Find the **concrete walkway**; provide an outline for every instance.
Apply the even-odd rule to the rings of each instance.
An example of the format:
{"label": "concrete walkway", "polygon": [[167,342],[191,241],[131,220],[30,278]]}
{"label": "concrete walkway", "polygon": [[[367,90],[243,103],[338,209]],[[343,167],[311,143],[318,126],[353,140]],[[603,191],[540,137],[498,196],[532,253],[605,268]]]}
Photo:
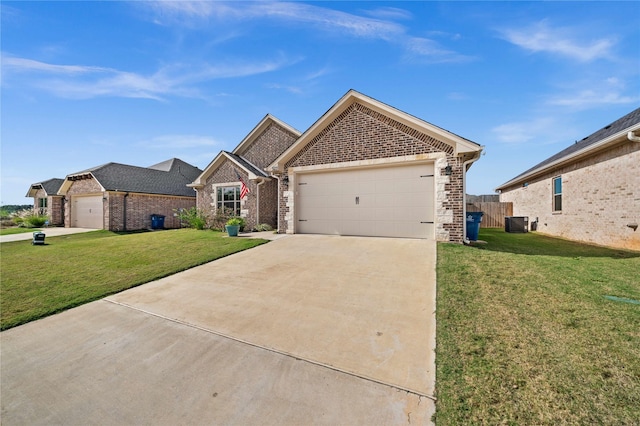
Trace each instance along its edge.
{"label": "concrete walkway", "polygon": [[428,424],[435,409],[433,396],[435,375],[435,245],[433,241],[300,235],[279,239],[270,243],[6,332],[2,332],[2,424],[192,424],[213,423],[236,424]]}
{"label": "concrete walkway", "polygon": [[[78,228],[50,227],[52,228],[41,228],[41,232],[46,233],[45,241],[46,243],[46,238],[50,237],[66,235],[96,231],[95,229]],[[24,233],[0,236],[0,243],[18,241],[23,241],[30,240],[34,237],[32,232],[26,232]]]}

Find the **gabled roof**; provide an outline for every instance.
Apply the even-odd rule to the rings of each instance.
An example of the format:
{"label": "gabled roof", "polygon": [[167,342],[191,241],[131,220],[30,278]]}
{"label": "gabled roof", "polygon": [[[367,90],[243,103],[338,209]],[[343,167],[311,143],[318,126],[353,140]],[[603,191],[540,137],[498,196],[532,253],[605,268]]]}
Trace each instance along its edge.
{"label": "gabled roof", "polygon": [[62,195],[66,194],[73,181],[93,177],[101,186],[104,191],[112,191],[131,192],[164,195],[186,196],[195,197],[194,191],[186,186],[200,174],[201,170],[179,159],[174,158],[147,168],[115,163],[109,163],[79,172],[68,175],[59,191]]}
{"label": "gabled roof", "polygon": [[306,131],[300,137],[297,141],[269,166],[269,170],[282,170],[285,163],[289,160],[303,148],[328,125],[354,103],[359,103],[371,109],[395,120],[411,128],[419,131],[447,144],[452,146],[455,155],[473,152],[480,152],[483,148],[478,144],[402,111],[374,99],[351,89]]}
{"label": "gabled roof", "polygon": [[42,182],[32,184],[26,196],[27,197],[34,197],[39,189],[43,189],[47,196],[57,195],[60,188],[64,181],[64,179],[57,178],[53,178]]}
{"label": "gabled roof", "polygon": [[500,190],[504,188],[524,181],[553,168],[606,148],[621,141],[627,140],[627,132],[640,130],[640,107],[610,124],[600,129],[595,132],[534,166],[495,189]]}
{"label": "gabled roof", "polygon": [[281,127],[295,135],[300,136],[301,132],[292,127],[270,114],[267,114],[235,148],[232,152],[222,151],[207,166],[200,176],[197,177],[190,186],[195,188],[202,187],[209,176],[223,163],[224,159],[228,159],[232,161],[247,172],[250,180],[259,177],[268,177],[268,174],[254,165],[242,156],[252,144],[271,124],[275,124]]}
{"label": "gabled roof", "polygon": [[223,164],[224,161],[228,160],[232,162],[240,168],[246,171],[249,177],[249,180],[260,178],[269,178],[268,174],[252,164],[241,156],[225,151],[221,151],[199,176],[191,183],[187,186],[194,188],[199,188],[203,187],[208,177]]}
{"label": "gabled roof", "polygon": [[231,153],[238,155],[243,155],[246,150],[256,138],[260,136],[271,124],[275,124],[287,130],[298,137],[302,134],[301,132],[287,124],[271,114],[267,114],[254,128],[236,147]]}

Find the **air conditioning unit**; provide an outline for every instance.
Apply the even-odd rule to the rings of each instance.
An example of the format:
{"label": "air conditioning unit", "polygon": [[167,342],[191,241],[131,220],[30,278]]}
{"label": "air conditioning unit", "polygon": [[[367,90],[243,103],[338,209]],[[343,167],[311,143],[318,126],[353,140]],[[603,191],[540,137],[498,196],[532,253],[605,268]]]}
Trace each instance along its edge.
{"label": "air conditioning unit", "polygon": [[525,216],[513,216],[509,217],[505,217],[505,232],[510,233],[523,233],[528,232],[529,218]]}

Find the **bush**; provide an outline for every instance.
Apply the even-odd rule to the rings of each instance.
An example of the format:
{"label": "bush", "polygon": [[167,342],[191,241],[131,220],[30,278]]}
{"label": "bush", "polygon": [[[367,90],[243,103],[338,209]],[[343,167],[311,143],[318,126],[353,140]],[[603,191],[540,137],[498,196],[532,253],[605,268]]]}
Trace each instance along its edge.
{"label": "bush", "polygon": [[232,209],[224,208],[222,209],[217,209],[215,215],[211,221],[211,228],[216,230],[225,231],[225,225],[230,218],[234,217],[234,213]]}
{"label": "bush", "polygon": [[239,229],[243,229],[245,225],[245,221],[244,218],[240,217],[232,217],[227,220],[226,225],[233,226],[238,226],[241,228]]}
{"label": "bush", "polygon": [[49,220],[48,216],[42,215],[34,214],[32,210],[24,210],[13,213],[12,219],[13,223],[20,227],[28,228],[32,228],[41,227]]}
{"label": "bush", "polygon": [[180,220],[184,227],[192,228],[200,230],[207,228],[208,218],[207,214],[203,211],[196,208],[197,207],[193,207],[189,209],[180,209],[176,211]]}
{"label": "bush", "polygon": [[268,224],[259,224],[253,229],[258,232],[265,231],[271,231],[274,229]]}

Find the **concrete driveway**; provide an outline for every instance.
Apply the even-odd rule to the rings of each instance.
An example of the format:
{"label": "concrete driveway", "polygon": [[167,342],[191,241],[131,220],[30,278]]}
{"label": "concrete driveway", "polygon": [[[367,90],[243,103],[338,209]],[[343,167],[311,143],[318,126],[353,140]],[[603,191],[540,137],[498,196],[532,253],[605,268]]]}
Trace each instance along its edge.
{"label": "concrete driveway", "polygon": [[[84,233],[89,232],[96,231],[96,229],[81,228],[73,228],[55,227],[50,228],[38,228],[46,235],[45,240],[49,237],[69,235],[79,233]],[[0,243],[18,241],[23,241],[30,240],[34,237],[32,232],[27,232],[25,233],[16,234],[0,236]]]}
{"label": "concrete driveway", "polygon": [[428,424],[434,411],[435,279],[435,242],[422,240],[296,235],[278,240],[45,319],[2,333],[2,424],[191,424],[212,423],[235,424]]}

